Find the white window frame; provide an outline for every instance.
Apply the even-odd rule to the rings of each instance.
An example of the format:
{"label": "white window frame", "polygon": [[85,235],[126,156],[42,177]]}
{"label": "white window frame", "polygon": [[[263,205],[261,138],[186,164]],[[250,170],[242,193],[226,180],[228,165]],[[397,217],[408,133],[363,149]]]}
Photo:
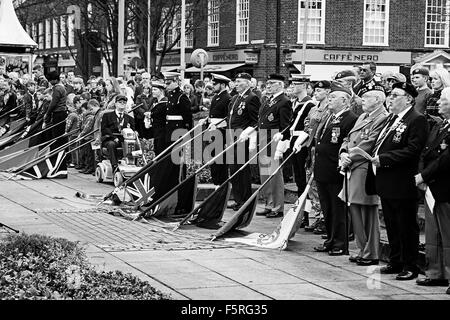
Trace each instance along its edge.
{"label": "white window frame", "polygon": [[67,47],[67,16],[63,15],[61,16],[60,17],[60,46],[61,48],[66,47]]}
{"label": "white window frame", "polygon": [[428,29],[427,28],[428,19],[427,21],[428,15],[428,9],[430,0],[426,0],[425,22],[424,42],[424,46],[426,47],[439,48],[448,48],[449,46],[449,32],[450,18],[448,14],[449,12],[450,14],[450,1],[448,0],[445,3],[445,9],[444,9],[447,14],[445,15],[446,17],[445,21],[446,27],[445,25],[444,40],[444,44],[440,45],[434,44],[428,44],[427,41],[428,40],[427,33]]}
{"label": "white window frame", "polygon": [[68,40],[67,42],[69,47],[71,47],[75,45],[75,30],[74,26],[75,18],[75,14],[71,14],[67,16],[67,26]]}
{"label": "white window frame", "polygon": [[44,49],[45,47],[45,41],[44,22],[42,21],[38,23],[38,48],[40,49]]}
{"label": "white window frame", "polygon": [[220,7],[219,0],[208,0],[208,15],[207,44],[208,47],[215,47],[219,46],[220,40]]}
{"label": "white window frame", "polygon": [[384,27],[385,25],[384,32],[384,42],[382,43],[366,42],[366,6],[368,2],[381,1],[379,0],[364,0],[363,15],[363,45],[366,46],[389,46],[389,25],[390,21],[389,16],[390,18],[390,0],[384,0],[385,2],[385,16]]}
{"label": "white window frame", "polygon": [[[319,41],[309,40],[307,38],[307,44],[325,44],[325,30],[326,8],[326,0],[320,0],[321,4],[321,12],[320,35],[320,39]],[[298,23],[297,34],[298,44],[302,44],[303,42],[303,30],[302,30],[304,26],[303,16],[304,16],[303,12],[301,9],[301,3],[305,1],[306,0],[298,0],[298,17],[297,21]],[[310,20],[312,15],[308,15],[308,20]],[[311,27],[309,23],[308,27],[308,31]]]}
{"label": "white window frame", "polygon": [[59,46],[59,25],[57,19],[59,18],[53,18],[52,21],[52,35],[53,33],[52,40],[52,48],[58,48]]}
{"label": "white window frame", "polygon": [[38,43],[38,25],[37,23],[33,23],[32,26],[32,37],[35,42]]}
{"label": "white window frame", "polygon": [[[237,45],[242,44],[249,44],[249,39],[250,29],[249,31],[250,25],[250,0],[236,0],[236,43]],[[245,2],[247,3],[247,7],[246,28],[247,31],[245,35],[246,40],[241,40],[241,36],[244,35],[241,33],[240,22],[240,12],[241,14],[240,6],[241,2]]]}
{"label": "white window frame", "polygon": [[51,24],[51,20],[50,19],[46,19],[45,22],[45,48],[47,49],[51,48],[52,42]]}

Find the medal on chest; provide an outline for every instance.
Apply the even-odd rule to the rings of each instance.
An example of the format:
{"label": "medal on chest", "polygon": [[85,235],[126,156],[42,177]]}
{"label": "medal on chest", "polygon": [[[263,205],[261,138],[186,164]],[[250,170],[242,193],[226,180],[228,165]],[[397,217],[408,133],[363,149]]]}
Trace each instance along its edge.
{"label": "medal on chest", "polygon": [[446,143],[446,139],[443,139],[440,145],[440,147],[441,151],[445,151],[448,147],[448,144]]}
{"label": "medal on chest", "polygon": [[245,102],[241,102],[238,108],[237,114],[240,116],[243,114],[243,109],[245,109]]}
{"label": "medal on chest", "polygon": [[331,139],[331,143],[336,144],[338,143],[338,140],[340,136],[340,127],[333,127],[332,130]]}
{"label": "medal on chest", "polygon": [[361,139],[363,140],[367,140],[369,136],[370,130],[371,129],[365,128],[361,131]]}
{"label": "medal on chest", "polygon": [[395,143],[400,143],[402,136],[405,131],[407,127],[406,124],[402,123],[400,124],[399,124],[395,130],[395,134],[392,141]]}
{"label": "medal on chest", "polygon": [[274,116],[273,113],[270,113],[267,119],[268,119],[269,122],[272,122],[274,120]]}

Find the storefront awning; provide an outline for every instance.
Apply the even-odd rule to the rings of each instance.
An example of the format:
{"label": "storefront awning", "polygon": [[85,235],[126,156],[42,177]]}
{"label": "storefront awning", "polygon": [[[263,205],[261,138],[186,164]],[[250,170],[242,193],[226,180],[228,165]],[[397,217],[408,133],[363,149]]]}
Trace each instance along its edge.
{"label": "storefront awning", "polygon": [[175,71],[180,67],[176,66],[162,66],[160,71],[163,73],[168,72]]}
{"label": "storefront awning", "polygon": [[[237,68],[245,65],[245,63],[239,63],[235,64],[209,64],[205,66],[203,71],[206,72],[224,72],[235,69]],[[188,68],[187,68],[185,72],[192,72],[190,73],[197,72],[201,72],[200,68],[192,67]]]}
{"label": "storefront awning", "polygon": [[[337,64],[333,65],[317,64],[306,64],[305,69],[305,74],[311,75],[311,81],[331,80],[334,75],[339,72],[345,70],[353,70],[353,65]],[[376,73],[381,74],[386,71],[399,72],[399,66],[382,66],[378,65]],[[301,64],[294,64],[295,67],[301,72]]]}

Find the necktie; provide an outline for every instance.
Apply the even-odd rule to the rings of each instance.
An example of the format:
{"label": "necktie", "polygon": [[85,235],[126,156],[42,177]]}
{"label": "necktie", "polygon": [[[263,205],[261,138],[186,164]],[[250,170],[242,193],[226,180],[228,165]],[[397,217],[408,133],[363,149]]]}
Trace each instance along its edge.
{"label": "necktie", "polygon": [[445,128],[448,124],[449,123],[447,119],[445,119],[441,124],[439,130],[439,134],[442,133]]}
{"label": "necktie", "polygon": [[384,130],[377,140],[374,149],[374,153],[376,153],[378,149],[378,148],[384,140],[386,136],[390,131],[390,129],[393,124],[398,117],[397,115],[392,115],[392,116],[387,123],[387,124],[384,129]]}

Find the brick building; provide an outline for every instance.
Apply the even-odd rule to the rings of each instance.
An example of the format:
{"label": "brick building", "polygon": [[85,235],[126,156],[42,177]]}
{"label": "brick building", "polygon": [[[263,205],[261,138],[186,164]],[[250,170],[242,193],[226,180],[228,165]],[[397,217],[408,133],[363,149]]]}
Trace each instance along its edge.
{"label": "brick building", "polygon": [[[437,63],[449,67],[449,18],[446,0],[309,0],[306,60],[306,73],[311,74],[313,80],[328,78],[338,71],[364,62],[373,61],[378,64],[378,73],[388,69],[409,74],[409,68],[418,62],[433,68]],[[218,0],[205,0],[209,9],[209,23],[202,29],[197,29],[194,34],[195,48],[203,48],[209,53],[209,64],[204,71],[220,72],[233,77],[237,72],[247,71],[258,79],[264,78],[267,74],[278,71],[287,76],[301,70],[305,4],[306,0],[230,0],[225,2]],[[187,75],[198,76],[198,69],[189,66],[186,71]],[[173,58],[163,63],[167,67],[177,61],[175,53]],[[185,59],[189,62],[189,52]],[[277,16],[277,3],[280,9]]]}

